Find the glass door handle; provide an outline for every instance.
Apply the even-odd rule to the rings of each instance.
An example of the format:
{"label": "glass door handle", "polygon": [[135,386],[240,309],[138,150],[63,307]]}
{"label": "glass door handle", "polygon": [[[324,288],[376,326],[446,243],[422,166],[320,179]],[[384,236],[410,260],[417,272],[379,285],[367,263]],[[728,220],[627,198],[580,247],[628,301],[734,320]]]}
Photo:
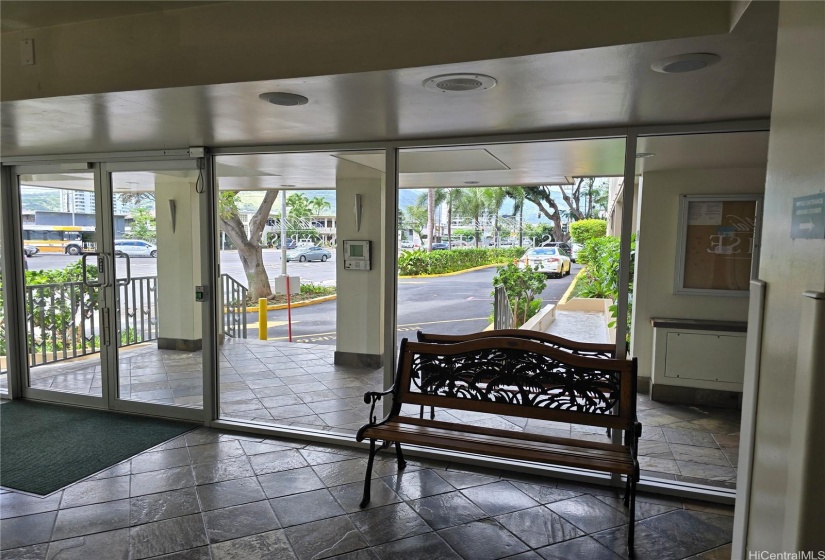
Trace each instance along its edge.
{"label": "glass door handle", "polygon": [[[81,260],[82,268],[82,280],[84,285],[91,288],[103,287],[108,285],[107,277],[108,278],[107,266],[108,262],[108,255],[104,253],[84,253]],[[94,255],[97,259],[98,277],[94,280],[90,280],[88,276],[88,271],[87,258]]]}
{"label": "glass door handle", "polygon": [[131,277],[130,256],[124,252],[120,255],[126,259],[126,277],[121,279],[116,278],[116,286],[127,286],[131,281]]}

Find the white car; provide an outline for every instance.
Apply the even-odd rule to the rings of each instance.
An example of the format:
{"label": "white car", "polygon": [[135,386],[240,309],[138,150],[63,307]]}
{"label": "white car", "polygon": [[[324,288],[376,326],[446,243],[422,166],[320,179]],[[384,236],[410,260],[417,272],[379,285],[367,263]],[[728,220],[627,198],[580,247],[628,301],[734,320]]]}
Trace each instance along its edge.
{"label": "white car", "polygon": [[559,278],[570,274],[571,266],[571,259],[563,251],[556,247],[538,247],[527,250],[518,263],[519,268],[524,269],[528,267],[535,269],[547,275],[554,275]]}
{"label": "white car", "polygon": [[142,240],[116,240],[114,244],[114,250],[116,258],[125,255],[132,257],[140,256],[157,258],[157,246]]}

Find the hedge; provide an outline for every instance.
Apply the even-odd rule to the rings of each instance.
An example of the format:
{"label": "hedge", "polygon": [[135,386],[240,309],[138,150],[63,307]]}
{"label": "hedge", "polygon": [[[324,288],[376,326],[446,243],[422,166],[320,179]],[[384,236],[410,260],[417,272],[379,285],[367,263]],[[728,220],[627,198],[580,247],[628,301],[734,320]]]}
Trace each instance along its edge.
{"label": "hedge", "polygon": [[519,247],[500,249],[491,248],[487,249],[477,249],[465,248],[449,250],[438,250],[430,252],[419,250],[405,252],[400,255],[398,261],[400,275],[411,276],[434,274],[441,274],[460,271],[485,265],[500,264],[505,264],[520,258],[524,253],[526,249]]}

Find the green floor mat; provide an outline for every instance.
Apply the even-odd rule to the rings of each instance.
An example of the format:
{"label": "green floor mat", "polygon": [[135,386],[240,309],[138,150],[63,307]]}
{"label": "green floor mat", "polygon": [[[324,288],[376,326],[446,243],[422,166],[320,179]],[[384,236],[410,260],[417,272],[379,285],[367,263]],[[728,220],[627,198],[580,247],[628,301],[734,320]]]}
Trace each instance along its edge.
{"label": "green floor mat", "polygon": [[130,415],[98,410],[15,400],[4,402],[0,407],[0,486],[40,495],[46,495],[170,439],[196,428],[195,424],[169,420]]}

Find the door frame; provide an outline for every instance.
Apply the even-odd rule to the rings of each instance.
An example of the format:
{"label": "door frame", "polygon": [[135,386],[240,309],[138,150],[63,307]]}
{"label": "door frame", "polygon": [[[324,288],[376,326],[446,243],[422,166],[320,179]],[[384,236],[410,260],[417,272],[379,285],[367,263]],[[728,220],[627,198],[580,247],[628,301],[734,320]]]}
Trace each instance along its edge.
{"label": "door frame", "polygon": [[[8,247],[4,250],[5,280],[8,298],[6,302],[9,324],[25,324],[25,284],[22,267],[22,229],[20,191],[20,176],[30,174],[55,174],[71,172],[92,172],[94,182],[96,226],[99,232],[97,252],[109,255],[104,261],[106,285],[100,288],[102,308],[116,301],[116,265],[114,257],[114,224],[111,173],[125,171],[151,171],[181,169],[198,170],[201,200],[199,226],[201,240],[201,277],[208,294],[214,294],[214,287],[219,286],[216,255],[213,250],[216,246],[216,206],[211,159],[202,155],[189,157],[190,152],[177,150],[159,154],[145,154],[141,157],[69,162],[27,162],[14,166],[3,166],[2,175],[3,190],[0,194],[4,207],[17,209],[4,214],[3,228]],[[97,396],[29,387],[29,362],[25,331],[21,329],[7,329],[9,398],[19,398],[208,423],[217,407],[215,375],[218,366],[217,351],[217,312],[216,297],[208,297],[204,303],[202,331],[203,335],[203,407],[199,409],[147,402],[118,399],[118,352],[116,335],[110,336],[107,344],[100,344],[100,354],[102,394]],[[117,314],[109,311],[107,327],[111,333],[117,333]]]}

